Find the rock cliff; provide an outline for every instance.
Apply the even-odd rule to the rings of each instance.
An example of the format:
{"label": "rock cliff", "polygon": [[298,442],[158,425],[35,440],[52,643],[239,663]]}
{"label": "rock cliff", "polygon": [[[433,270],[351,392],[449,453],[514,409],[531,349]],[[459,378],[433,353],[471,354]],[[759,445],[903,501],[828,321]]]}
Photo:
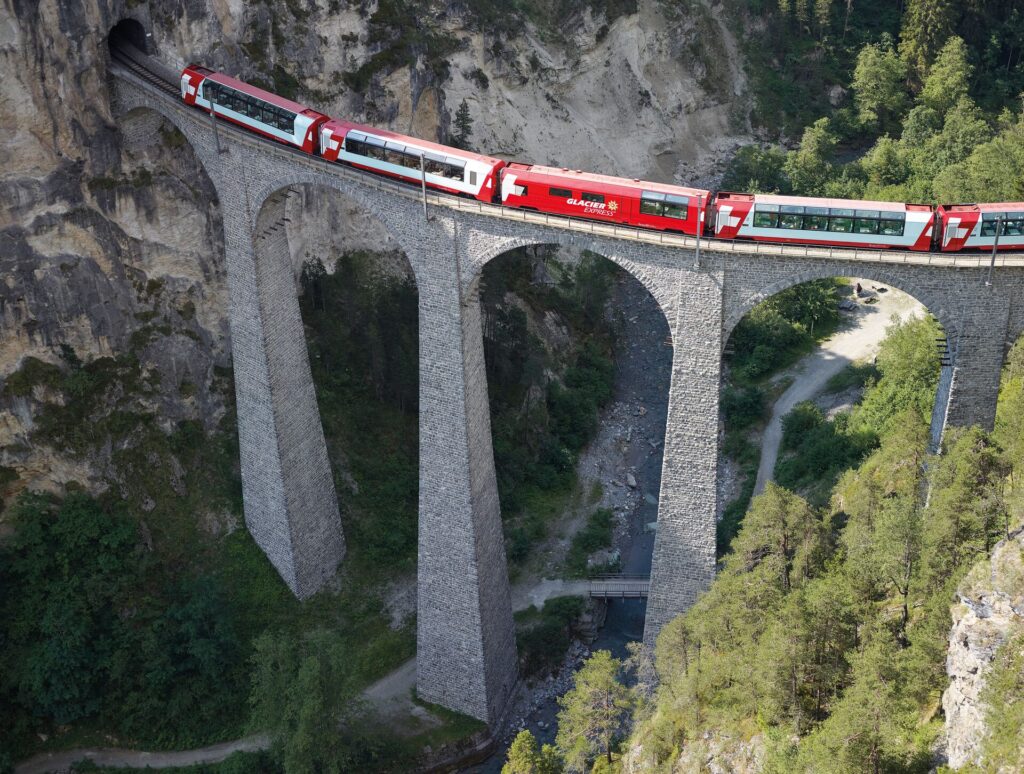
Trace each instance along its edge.
{"label": "rock cliff", "polygon": [[[475,122],[470,144],[482,151],[609,172],[693,182],[704,181],[746,130],[745,82],[733,42],[715,6],[694,3],[679,11],[650,0],[611,16],[602,6],[582,0],[556,25],[502,11],[490,16],[455,3],[353,2],[334,0],[241,3],[236,0],[112,0],[93,4],[59,0],[4,0],[0,16],[0,62],[3,66],[0,164],[0,382],[6,382],[33,357],[68,374],[72,363],[126,355],[156,388],[129,402],[168,429],[187,418],[212,429],[225,413],[230,382],[214,376],[231,364],[221,227],[215,191],[182,136],[156,118],[150,119],[151,141],[131,144],[111,119],[107,90],[108,34],[124,18],[141,22],[149,51],[173,67],[197,60],[340,115],[446,140],[455,107],[465,99]],[[110,477],[108,449],[82,456],[47,443],[34,431],[43,406],[64,401],[61,384],[52,379],[19,391],[0,388],[0,497],[29,486],[58,489],[74,479],[101,490]],[[363,214],[305,191],[292,231],[292,255],[298,268],[313,243],[389,250],[386,235],[372,233]],[[113,411],[113,398],[95,411]]]}
{"label": "rock cliff", "polygon": [[[953,620],[946,663],[950,683],[943,695],[942,703],[946,718],[946,750],[949,766],[955,770],[969,764],[982,764],[983,743],[989,730],[985,714],[991,710],[998,712],[1003,708],[990,707],[985,699],[985,690],[999,649],[1016,635],[1024,631],[1024,531],[1018,531],[1015,536],[998,544],[989,559],[976,565],[961,585],[958,594],[959,601],[952,609]],[[1024,738],[1019,747],[1024,752]]]}

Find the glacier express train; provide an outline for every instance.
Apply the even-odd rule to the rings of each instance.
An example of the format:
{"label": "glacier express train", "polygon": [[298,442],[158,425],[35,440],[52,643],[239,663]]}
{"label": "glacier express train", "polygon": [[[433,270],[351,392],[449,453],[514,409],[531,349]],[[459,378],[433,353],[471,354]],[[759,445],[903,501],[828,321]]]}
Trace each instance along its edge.
{"label": "glacier express train", "polygon": [[333,162],[485,202],[550,214],[721,239],[859,248],[954,252],[991,249],[997,240],[999,250],[1024,250],[1024,203],[955,204],[932,207],[927,205],[720,192],[503,160],[334,118],[303,105],[199,65],[189,65],[181,74],[181,96],[185,102],[255,133]]}

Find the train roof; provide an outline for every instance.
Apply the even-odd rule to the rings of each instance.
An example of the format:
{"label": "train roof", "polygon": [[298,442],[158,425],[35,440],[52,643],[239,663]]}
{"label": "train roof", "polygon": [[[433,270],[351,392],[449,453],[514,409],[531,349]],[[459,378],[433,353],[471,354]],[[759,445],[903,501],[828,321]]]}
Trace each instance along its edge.
{"label": "train roof", "polygon": [[997,212],[1020,211],[1024,211],[1024,202],[1012,202],[1008,203],[986,203],[964,204],[948,204],[940,205],[940,209],[947,212],[964,211]]}
{"label": "train roof", "polygon": [[335,129],[339,128],[345,132],[354,131],[388,140],[400,142],[406,145],[412,145],[427,151],[432,151],[441,155],[468,160],[480,161],[492,165],[498,164],[505,165],[503,160],[469,151],[465,151],[438,143],[413,137],[403,135],[393,131],[332,118],[323,125],[323,129]]}
{"label": "train roof", "polygon": [[766,204],[833,208],[840,209],[860,209],[897,212],[914,211],[930,211],[931,207],[927,205],[898,203],[867,200],[854,200],[827,198],[788,196],[769,194],[749,194],[722,192],[718,194],[718,199],[727,198],[741,199],[745,198],[759,203]]}
{"label": "train roof", "polygon": [[219,72],[209,72],[204,74],[206,78],[216,83],[230,87],[266,102],[294,113],[299,114],[309,111],[319,114],[319,111],[314,111],[306,106],[247,83]]}
{"label": "train roof", "polygon": [[637,178],[632,179],[568,169],[519,163],[511,163],[508,169],[532,173],[551,178],[555,181],[565,181],[570,180],[584,184],[590,183],[599,186],[615,186],[632,190],[646,190],[659,193],[678,194],[682,193],[691,197],[703,196],[706,203],[709,199],[710,191],[663,183],[641,180]]}

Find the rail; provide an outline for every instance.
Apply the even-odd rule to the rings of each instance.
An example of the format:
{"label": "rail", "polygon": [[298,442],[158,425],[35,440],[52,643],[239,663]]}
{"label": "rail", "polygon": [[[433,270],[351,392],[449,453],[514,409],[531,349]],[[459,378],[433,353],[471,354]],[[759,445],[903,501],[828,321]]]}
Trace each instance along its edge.
{"label": "rail", "polygon": [[[989,252],[965,253],[944,253],[795,245],[701,237],[700,245],[703,252],[843,261],[892,265],[910,264],[959,268],[984,268],[993,263]],[[549,214],[492,204],[430,190],[425,196],[428,204],[453,210],[601,237],[633,241],[673,248],[696,250],[698,239],[690,236]],[[418,184],[414,186],[384,178],[366,171],[331,162],[270,140],[261,138],[229,122],[219,121],[218,128],[231,136],[232,140],[301,165],[405,198],[420,201],[423,195]],[[173,95],[174,109],[191,115],[195,112],[181,101],[177,85],[167,79],[169,74],[158,72],[145,55],[120,50],[112,53],[113,73],[119,66],[124,70],[117,77],[132,79],[145,88],[156,89],[160,98],[166,100]],[[1002,252],[995,256],[995,267],[1024,267],[1024,253]]]}

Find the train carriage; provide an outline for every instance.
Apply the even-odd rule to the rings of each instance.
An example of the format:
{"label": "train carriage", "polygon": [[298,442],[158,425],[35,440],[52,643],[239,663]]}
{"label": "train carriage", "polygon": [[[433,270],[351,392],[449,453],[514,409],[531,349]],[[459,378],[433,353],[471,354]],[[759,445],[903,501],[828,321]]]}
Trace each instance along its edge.
{"label": "train carriage", "polygon": [[1024,202],[1013,203],[999,203],[942,205],[937,208],[937,219],[941,237],[941,250],[948,252],[966,250],[991,250],[995,244],[998,230],[998,250],[1019,250],[1024,248]]}
{"label": "train carriage", "polygon": [[864,248],[898,248],[925,252],[931,248],[934,214],[929,206],[886,202],[797,197],[757,194],[720,193],[716,196],[714,234],[719,238]]}
{"label": "train carriage", "polygon": [[704,222],[711,195],[709,191],[557,168],[511,162],[502,173],[501,200],[506,205],[573,217],[580,217],[614,223],[634,225],[695,235]]}
{"label": "train carriage", "polygon": [[210,113],[213,104],[216,115],[267,137],[296,147],[307,153],[314,153],[320,126],[329,119],[326,115],[241,81],[196,65],[191,65],[183,70],[181,77],[181,95],[186,104],[195,105]]}
{"label": "train carriage", "polygon": [[402,135],[389,131],[333,119],[325,123],[320,130],[320,153],[326,160],[346,162],[354,166],[419,184],[422,176],[429,187],[473,197],[485,202],[493,202],[497,188],[499,171],[507,163],[502,160]]}

